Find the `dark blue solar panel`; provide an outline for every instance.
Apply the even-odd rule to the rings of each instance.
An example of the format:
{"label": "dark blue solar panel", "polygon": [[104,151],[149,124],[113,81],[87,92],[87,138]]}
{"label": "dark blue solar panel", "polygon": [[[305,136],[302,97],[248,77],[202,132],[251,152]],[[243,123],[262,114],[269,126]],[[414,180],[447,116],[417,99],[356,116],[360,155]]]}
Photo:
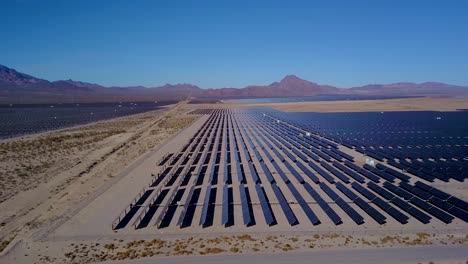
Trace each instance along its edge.
{"label": "dark blue solar panel", "polygon": [[340,161],[344,160],[344,158],[337,154],[329,150],[323,149],[322,150],[323,152],[332,157],[336,160]]}
{"label": "dark blue solar panel", "polygon": [[250,162],[248,164],[251,175],[254,183],[258,183],[261,182],[254,164]]}
{"label": "dark blue solar panel", "polygon": [[313,153],[311,151],[304,148],[301,150],[308,156],[314,160],[318,162],[320,161],[320,158]]}
{"label": "dark blue solar panel", "polygon": [[253,220],[252,217],[250,213],[248,201],[245,188],[243,184],[240,184],[239,187],[241,203],[242,208],[243,218],[244,225],[249,226],[253,224]]}
{"label": "dark blue solar panel", "polygon": [[177,225],[180,226],[182,225],[183,220],[185,217],[186,212],[192,198],[194,190],[195,185],[192,185],[192,186],[189,191],[186,202],[185,202],[181,213],[177,222]]}
{"label": "dark blue solar panel", "polygon": [[375,174],[388,181],[393,182],[395,181],[395,177],[380,170],[376,168],[374,168],[370,170]]}
{"label": "dark blue solar panel", "polygon": [[230,220],[229,213],[229,186],[224,184],[223,189],[222,214],[222,225],[226,225],[228,224]]}
{"label": "dark blue solar panel", "polygon": [[333,148],[330,150],[336,153],[341,156],[350,161],[354,161],[354,158],[351,156],[337,149]]}
{"label": "dark blue solar panel", "polygon": [[320,196],[307,182],[303,184],[307,192],[312,196],[323,210],[329,217],[335,225],[338,225],[342,223],[341,219],[336,213]]}
{"label": "dark blue solar panel", "polygon": [[371,189],[376,193],[377,193],[382,196],[388,200],[390,200],[394,198],[395,196],[391,193],[379,186],[373,182],[370,182],[367,184],[370,189]]}
{"label": "dark blue solar panel", "polygon": [[287,162],[284,163],[287,168],[293,175],[297,180],[300,183],[304,183],[304,180],[302,176]]}
{"label": "dark blue solar panel", "polygon": [[354,189],[363,195],[368,199],[372,201],[375,199],[376,199],[376,195],[365,188],[361,185],[356,182],[354,182],[351,184]]}
{"label": "dark blue solar panel", "polygon": [[283,149],[283,151],[294,163],[296,160],[296,155],[295,157],[292,153],[285,149]]}
{"label": "dark blue solar panel", "polygon": [[289,183],[290,181],[289,179],[283,171],[276,162],[274,162],[272,163],[275,168],[276,172],[279,174],[281,178],[285,183]]}
{"label": "dark blue solar panel", "polygon": [[343,182],[348,183],[350,182],[350,179],[342,173],[337,170],[331,166],[327,163],[323,161],[320,164],[326,169],[343,181]]}
{"label": "dark blue solar panel", "polygon": [[412,193],[425,200],[431,199],[432,195],[425,191],[416,187],[411,190]]}
{"label": "dark blue solar panel", "polygon": [[466,222],[468,222],[468,212],[465,211],[455,206],[453,206],[448,209],[448,212],[457,217]]}
{"label": "dark blue solar panel", "polygon": [[447,201],[456,206],[466,211],[468,211],[468,203],[456,197],[452,196],[451,197],[447,199]]}
{"label": "dark blue solar panel", "polygon": [[365,181],[364,177],[361,176],[355,172],[336,161],[333,161],[333,165],[338,168],[342,171],[356,180],[361,183],[364,183]]}
{"label": "dark blue solar panel", "polygon": [[454,218],[454,217],[437,208],[437,207],[432,206],[426,211],[428,212],[432,215],[434,216],[443,222],[447,224],[452,222]]}
{"label": "dark blue solar panel", "polygon": [[364,223],[364,218],[357,212],[347,203],[343,200],[343,199],[339,198],[334,202],[338,203],[336,204],[341,207],[345,213],[347,213],[355,223],[359,225]]}
{"label": "dark blue solar panel", "polygon": [[293,184],[289,183],[287,185],[293,195],[296,199],[303,210],[313,225],[317,225],[320,224],[320,220],[318,218],[312,210],[307,203],[300,194],[294,186]]}
{"label": "dark blue solar panel", "polygon": [[374,208],[369,204],[362,199],[358,197],[354,201],[357,205],[369,215],[378,223],[381,225],[386,223],[386,217]]}
{"label": "dark blue solar panel", "polygon": [[413,195],[406,191],[401,188],[398,187],[392,184],[391,183],[386,181],[386,182],[383,183],[384,188],[385,188],[389,190],[399,196],[405,199],[405,200],[409,200],[414,197]]}
{"label": "dark blue solar panel", "polygon": [[263,163],[260,163],[261,166],[263,171],[266,176],[266,177],[270,183],[274,183],[275,181],[270,171],[266,165],[266,164],[262,162]]}
{"label": "dark blue solar panel", "polygon": [[296,217],[290,207],[288,203],[280,189],[276,184],[271,184],[271,186],[284,213],[290,225],[295,225],[299,223]]}
{"label": "dark blue solar panel", "polygon": [[164,214],[164,216],[158,226],[158,228],[163,228],[169,226],[173,218],[174,214],[177,209],[178,205],[178,203],[182,197],[185,191],[185,189],[179,189],[176,194],[173,198],[169,205],[167,210]]}
{"label": "dark blue solar panel", "polygon": [[208,185],[206,190],[205,195],[202,212],[199,225],[205,225],[206,221],[207,223],[208,215],[208,211],[209,203],[211,192],[212,190],[211,185]]}
{"label": "dark blue solar panel", "polygon": [[350,190],[344,185],[340,182],[337,182],[336,185],[337,188],[350,199],[353,201],[358,198],[358,196]]}
{"label": "dark blue solar panel", "polygon": [[285,161],[284,157],[275,149],[277,148],[274,148],[272,149],[275,154],[280,161],[283,162]]}
{"label": "dark blue solar panel", "polygon": [[362,168],[359,168],[358,172],[362,175],[376,183],[380,182],[380,178],[374,174],[373,174],[370,172]]}
{"label": "dark blue solar panel", "polygon": [[379,163],[378,165],[377,163],[377,168],[381,169],[390,174],[398,178],[403,181],[409,181],[410,177],[404,174],[386,166],[383,166],[385,165]]}
{"label": "dark blue solar panel", "polygon": [[336,201],[339,197],[329,186],[322,182],[319,185],[322,190],[334,201]]}
{"label": "dark blue solar panel", "polygon": [[402,224],[406,224],[410,218],[405,215],[393,207],[388,203],[377,197],[373,201],[373,203],[380,207],[383,210],[393,217],[396,220]]}
{"label": "dark blue solar panel", "polygon": [[296,149],[291,150],[300,158],[304,161],[307,162],[308,160],[308,159],[303,153]]}
{"label": "dark blue solar panel", "polygon": [[318,183],[320,182],[317,176],[302,163],[303,162],[297,161],[296,163],[299,168],[310,178],[313,182]]}
{"label": "dark blue solar panel", "polygon": [[312,168],[316,171],[324,178],[330,183],[335,183],[335,181],[333,177],[327,173],[317,165],[311,161],[311,162],[308,163],[311,168]]}
{"label": "dark blue solar panel", "polygon": [[265,149],[263,151],[267,157],[269,161],[273,161],[274,160],[270,153]]}
{"label": "dark blue solar panel", "polygon": [[270,207],[268,199],[261,185],[260,184],[256,184],[255,186],[257,193],[262,209],[265,218],[266,224],[270,226],[276,224],[276,220],[272,211]]}

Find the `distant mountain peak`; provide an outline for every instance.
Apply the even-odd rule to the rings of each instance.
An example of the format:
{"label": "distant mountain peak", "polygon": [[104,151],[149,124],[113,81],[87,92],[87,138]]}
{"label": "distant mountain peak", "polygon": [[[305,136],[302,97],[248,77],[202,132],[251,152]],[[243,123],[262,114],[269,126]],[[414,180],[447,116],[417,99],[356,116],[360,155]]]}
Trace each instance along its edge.
{"label": "distant mountain peak", "polygon": [[286,75],[280,82],[280,83],[291,82],[302,82],[307,80],[302,79],[295,75],[291,74],[290,75]]}
{"label": "distant mountain peak", "polygon": [[9,68],[5,66],[0,64],[0,81],[7,82],[15,84],[35,83],[43,80],[34,77],[17,71],[15,69]]}

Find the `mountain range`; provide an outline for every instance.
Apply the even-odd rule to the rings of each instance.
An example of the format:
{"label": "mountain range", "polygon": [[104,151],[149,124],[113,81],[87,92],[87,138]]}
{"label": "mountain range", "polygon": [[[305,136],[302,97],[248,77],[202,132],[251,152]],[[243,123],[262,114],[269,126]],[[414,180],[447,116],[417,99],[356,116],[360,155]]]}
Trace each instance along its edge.
{"label": "mountain range", "polygon": [[281,81],[272,83],[268,85],[252,85],[242,88],[230,88],[204,89],[191,84],[168,84],[157,87],[134,86],[130,87],[107,87],[95,84],[71,80],[50,81],[34,77],[4,66],[0,65],[0,103],[67,103],[131,101],[151,101],[174,100],[193,98],[205,100],[210,99],[264,98],[269,97],[290,97],[324,95],[368,95],[391,96],[468,96],[468,87],[432,82],[428,82],[419,84],[406,82],[387,84],[371,84],[359,87],[345,88],[339,88],[332,86],[319,84],[302,79],[294,75],[287,75]]}

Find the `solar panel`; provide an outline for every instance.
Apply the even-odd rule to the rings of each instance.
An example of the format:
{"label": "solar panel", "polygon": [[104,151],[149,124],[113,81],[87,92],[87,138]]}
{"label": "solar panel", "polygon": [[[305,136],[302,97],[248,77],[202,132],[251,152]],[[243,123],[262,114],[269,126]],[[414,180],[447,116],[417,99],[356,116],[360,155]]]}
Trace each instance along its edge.
{"label": "solar panel", "polygon": [[354,182],[351,184],[354,189],[363,195],[368,199],[371,201],[372,201],[378,197],[373,193],[368,190],[361,185],[355,182]]}
{"label": "solar panel", "polygon": [[302,176],[287,162],[284,163],[287,168],[293,175],[297,180],[300,183],[304,183],[304,180]]}
{"label": "solar panel", "polygon": [[194,213],[197,207],[197,202],[200,196],[201,192],[201,188],[196,188],[198,189],[194,189],[192,195],[184,213],[184,214],[181,214],[181,218],[183,215],[183,219],[180,224],[179,224],[181,228],[183,228],[191,225],[193,219]]}
{"label": "solar panel", "polygon": [[[150,204],[150,206],[147,212],[146,212],[144,216],[136,226],[137,229],[146,227],[149,223],[159,207],[162,202],[168,193],[170,189],[166,189],[161,191],[154,202]],[[126,226],[122,226],[120,227],[116,227],[116,229],[125,227]],[[127,222],[130,220],[128,218]],[[120,222],[119,225],[121,224]]]}
{"label": "solar panel", "polygon": [[269,161],[273,161],[274,160],[272,156],[270,154],[265,148],[263,151],[267,157]]}
{"label": "solar panel", "polygon": [[417,219],[421,222],[425,224],[429,223],[432,218],[428,215],[419,210],[414,207],[410,207],[407,211],[408,213]]}
{"label": "solar panel", "polygon": [[359,225],[364,223],[364,218],[357,212],[347,203],[343,200],[343,199],[339,198],[335,201],[336,203],[336,204],[342,208],[344,212],[348,214],[355,223]]}
{"label": "solar panel", "polygon": [[336,176],[344,182],[347,183],[351,182],[350,181],[350,179],[342,173],[337,170],[329,165],[329,164],[323,161],[320,164],[325,168]]}
{"label": "solar panel", "polygon": [[335,225],[338,225],[342,223],[341,219],[336,213],[320,196],[307,182],[303,184],[306,190],[316,201],[322,209],[332,221]]}
{"label": "solar panel", "polygon": [[359,197],[355,194],[344,185],[340,182],[337,182],[336,185],[337,188],[350,199],[353,201]]}
{"label": "solar panel", "polygon": [[172,221],[174,214],[177,209],[178,205],[178,203],[181,199],[185,191],[185,189],[179,189],[176,194],[173,198],[169,205],[167,210],[164,215],[159,225],[158,224],[158,228],[164,228],[170,225],[171,220]]}
{"label": "solar panel", "polygon": [[254,164],[250,162],[248,164],[251,175],[254,183],[258,183],[261,182]]}
{"label": "solar panel", "polygon": [[210,176],[209,180],[211,184],[212,185],[216,185],[217,183],[218,175],[219,165],[213,165],[211,168]]}
{"label": "solar panel", "polygon": [[313,225],[317,225],[320,224],[320,220],[318,218],[312,210],[307,203],[300,194],[294,186],[293,184],[289,183],[287,185],[293,195],[296,199],[310,221]]}
{"label": "solar panel", "polygon": [[249,226],[253,224],[252,216],[251,216],[249,208],[248,201],[246,193],[246,190],[243,184],[240,184],[239,187],[241,203],[242,207],[243,219],[244,225]]}
{"label": "solar panel", "polygon": [[338,168],[345,173],[353,178],[357,181],[361,183],[364,183],[365,181],[364,177],[361,176],[355,172],[348,168],[336,161],[333,161],[333,165]]}
{"label": "solar panel", "polygon": [[314,160],[318,162],[320,161],[320,158],[310,151],[304,148],[301,150],[308,156]]}
{"label": "solar panel", "polygon": [[331,188],[327,185],[325,183],[321,182],[319,185],[322,190],[334,201],[336,201],[339,197],[335,192],[331,190]]}
{"label": "solar panel", "polygon": [[199,225],[204,225],[207,221],[207,216],[209,203],[212,187],[211,189],[211,185],[208,185],[206,190],[205,195],[202,212]]}
{"label": "solar panel", "polygon": [[344,163],[345,165],[354,170],[357,171],[360,169],[362,168],[358,166],[352,162],[351,162],[347,160],[345,160]]}
{"label": "solar panel", "polygon": [[284,162],[285,160],[283,156],[275,149],[277,148],[274,148],[272,149],[275,154],[281,162]]}
{"label": "solar panel", "polygon": [[374,208],[369,204],[359,197],[355,199],[354,202],[356,204],[370,216],[379,224],[381,225],[386,223],[386,217]]}
{"label": "solar panel", "polygon": [[272,163],[275,168],[276,172],[279,174],[281,178],[285,183],[289,183],[290,181],[289,179],[283,171],[276,162],[274,162]]}
{"label": "solar panel", "polygon": [[189,192],[187,196],[186,202],[184,203],[182,211],[177,222],[177,224],[179,227],[182,223],[184,217],[186,213],[188,207],[190,203],[189,202],[191,199],[193,195],[193,190],[194,192],[195,185],[191,185],[193,186],[189,189]]}
{"label": "solar panel", "polygon": [[303,153],[298,150],[294,148],[292,151],[300,158],[304,161],[307,162],[308,160],[307,155],[306,157]]}
{"label": "solar panel", "polygon": [[251,162],[252,160],[250,153],[247,149],[245,145],[244,146],[244,153],[248,162]]}
{"label": "solar panel", "polygon": [[270,171],[264,162],[261,162],[260,164],[265,175],[267,179],[270,183],[274,183],[275,181]]}
{"label": "solar panel", "polygon": [[351,156],[337,149],[333,148],[330,150],[336,153],[346,159],[350,161],[354,161],[354,158]]}
{"label": "solar panel", "polygon": [[325,153],[316,149],[311,149],[314,153],[318,155],[323,159],[327,161],[331,161],[331,158]]}
{"label": "solar panel", "polygon": [[226,225],[225,226],[234,224],[233,223],[233,214],[232,205],[231,201],[230,196],[232,196],[232,190],[228,185],[224,185],[223,188],[223,194],[222,221],[222,225]]}
{"label": "solar panel", "polygon": [[271,186],[284,213],[288,221],[288,222],[291,226],[295,225],[299,223],[296,217],[290,207],[279,187],[275,184],[271,184]]}
{"label": "solar panel", "polygon": [[410,178],[410,177],[404,174],[386,166],[380,163],[379,163],[375,166],[380,169],[381,169],[390,174],[400,179],[400,180],[408,182]]}
{"label": "solar panel", "polygon": [[448,212],[457,217],[466,222],[468,222],[468,212],[465,211],[455,206],[453,206],[448,209]]}
{"label": "solar panel", "polygon": [[[435,195],[444,200],[446,200],[450,198],[452,196],[440,190],[435,188],[431,188],[429,192],[434,195]],[[418,188],[420,185],[420,184],[418,185],[419,182],[416,182],[415,184]]]}
{"label": "solar panel", "polygon": [[417,187],[413,187],[415,188],[412,188],[411,192],[421,198],[425,200],[429,200],[433,196],[427,192]]}
{"label": "solar panel", "polygon": [[267,225],[272,226],[270,225],[274,225],[277,223],[274,215],[270,207],[268,199],[265,193],[264,192],[263,188],[260,184],[256,184],[255,186],[257,193],[262,209],[265,219]]}
{"label": "solar panel", "polygon": [[398,187],[392,184],[391,183],[386,181],[386,182],[383,183],[384,188],[385,188],[389,190],[399,196],[405,199],[405,200],[409,200],[414,197],[413,195],[406,191],[401,188]]}
{"label": "solar panel", "polygon": [[452,196],[448,198],[447,201],[456,206],[466,211],[468,211],[468,203],[456,197]]}
{"label": "solar panel", "polygon": [[371,189],[376,193],[377,193],[382,196],[386,199],[388,200],[392,200],[396,196],[394,195],[376,184],[374,182],[370,182],[366,185]]}
{"label": "solar panel", "polygon": [[311,161],[307,164],[316,171],[324,178],[330,183],[335,183],[335,182],[334,178],[327,173],[322,169],[316,165],[316,164]]}
{"label": "solar panel", "polygon": [[245,185],[246,181],[243,165],[239,163],[236,163],[237,172],[237,176],[238,180],[240,183],[244,183]]}
{"label": "solar panel", "polygon": [[285,148],[281,150],[294,162],[296,161],[296,157],[290,152],[286,149]]}
{"label": "solar panel", "polygon": [[409,218],[393,207],[388,203],[377,197],[373,201],[374,205],[375,204],[390,215],[396,220],[402,224],[406,224],[408,222]]}
{"label": "solar panel", "polygon": [[[375,174],[376,174],[384,179],[388,181],[393,182],[395,181],[395,177],[380,170],[376,168],[372,168],[371,171]],[[366,163],[365,165],[367,165]]]}
{"label": "solar panel", "polygon": [[324,149],[322,149],[323,152],[332,157],[336,160],[341,161],[344,159],[344,158],[337,154],[331,151]]}
{"label": "solar panel", "polygon": [[296,164],[313,182],[318,183],[320,182],[317,176],[302,163],[303,162],[297,161]]}
{"label": "solar panel", "polygon": [[380,178],[377,176],[366,170],[362,168],[359,168],[358,172],[362,175],[374,182],[378,183],[379,181],[380,183]]}

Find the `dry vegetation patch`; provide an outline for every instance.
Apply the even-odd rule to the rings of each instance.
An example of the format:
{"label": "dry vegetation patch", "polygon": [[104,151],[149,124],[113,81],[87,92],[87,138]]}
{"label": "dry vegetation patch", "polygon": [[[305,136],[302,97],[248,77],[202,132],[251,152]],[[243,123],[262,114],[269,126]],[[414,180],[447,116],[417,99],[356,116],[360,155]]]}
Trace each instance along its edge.
{"label": "dry vegetation patch", "polygon": [[184,239],[166,240],[157,239],[151,240],[139,240],[127,242],[117,240],[113,243],[105,244],[99,247],[95,247],[96,251],[95,255],[89,255],[84,256],[84,252],[89,252],[89,248],[85,247],[76,246],[70,251],[64,254],[69,260],[73,260],[72,263],[86,263],[107,260],[123,260],[148,257],[182,255],[238,254],[243,253],[272,252],[287,252],[297,250],[317,249],[339,247],[381,247],[385,246],[390,247],[400,245],[409,246],[418,244],[419,239],[422,244],[431,244],[443,242],[448,243],[467,243],[468,236],[462,236],[450,235],[449,237],[424,233],[413,234],[405,236],[355,236],[332,233],[326,233],[321,235],[295,236],[263,236],[253,237],[249,235],[227,236],[208,238],[197,238],[189,237]]}

